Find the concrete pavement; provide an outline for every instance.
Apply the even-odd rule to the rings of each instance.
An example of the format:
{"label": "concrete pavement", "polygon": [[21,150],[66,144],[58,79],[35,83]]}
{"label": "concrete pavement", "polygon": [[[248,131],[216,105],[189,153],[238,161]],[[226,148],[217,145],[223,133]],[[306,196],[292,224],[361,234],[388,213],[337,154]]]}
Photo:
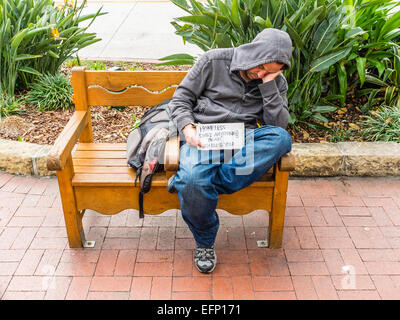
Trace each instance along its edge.
{"label": "concrete pavement", "polygon": [[175,29],[170,23],[174,18],[186,15],[185,11],[168,1],[134,1],[88,1],[87,7],[84,10],[84,14],[96,12],[103,5],[103,12],[109,12],[107,14],[96,18],[93,24],[88,28],[88,32],[96,32],[101,41],[79,51],[79,57],[85,59],[140,60],[142,59],[149,60],[158,59],[165,56],[178,53],[186,53],[194,55],[202,54],[202,50],[196,46],[191,44],[183,44],[182,38],[174,34]]}
{"label": "concrete pavement", "polygon": [[83,227],[88,239],[97,241],[94,249],[69,249],[56,178],[21,177],[0,172],[0,300],[68,300],[147,299],[168,300],[200,299],[231,300],[259,299],[302,300],[379,300],[400,299],[400,182],[398,178],[343,178],[290,179],[289,184],[282,249],[258,248],[256,240],[265,239],[269,221],[267,212],[259,209],[245,216],[232,215],[219,209],[221,225],[216,240],[218,265],[212,274],[200,274],[194,266],[192,257],[195,244],[190,231],[177,210],[169,210],[157,216],[147,215],[142,221],[135,210],[125,210],[115,215],[103,215],[88,209],[83,219]]}

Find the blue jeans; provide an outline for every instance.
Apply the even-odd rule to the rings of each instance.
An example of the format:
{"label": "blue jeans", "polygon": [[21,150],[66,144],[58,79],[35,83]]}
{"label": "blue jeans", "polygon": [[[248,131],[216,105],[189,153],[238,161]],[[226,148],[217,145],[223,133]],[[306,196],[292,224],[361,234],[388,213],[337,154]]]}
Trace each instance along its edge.
{"label": "blue jeans", "polygon": [[198,247],[211,247],[214,243],[219,227],[219,219],[216,210],[219,194],[230,194],[248,186],[259,179],[285,154],[291,150],[292,140],[288,132],[280,127],[270,126],[264,126],[259,128],[246,130],[245,147],[233,154],[233,150],[217,151],[202,151],[186,144],[181,145],[179,169],[172,183],[173,187],[177,190],[181,208],[182,216],[192,233]]}

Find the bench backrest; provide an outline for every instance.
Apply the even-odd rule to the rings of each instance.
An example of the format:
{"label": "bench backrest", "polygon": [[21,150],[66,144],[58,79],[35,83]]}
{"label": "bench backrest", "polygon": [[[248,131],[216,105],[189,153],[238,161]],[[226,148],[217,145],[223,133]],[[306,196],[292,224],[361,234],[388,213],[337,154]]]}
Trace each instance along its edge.
{"label": "bench backrest", "polygon": [[85,70],[85,67],[75,67],[72,71],[71,82],[74,92],[74,101],[76,110],[86,110],[91,106],[154,106],[167,99],[172,98],[174,92],[176,88],[186,75],[187,71],[93,71]]}

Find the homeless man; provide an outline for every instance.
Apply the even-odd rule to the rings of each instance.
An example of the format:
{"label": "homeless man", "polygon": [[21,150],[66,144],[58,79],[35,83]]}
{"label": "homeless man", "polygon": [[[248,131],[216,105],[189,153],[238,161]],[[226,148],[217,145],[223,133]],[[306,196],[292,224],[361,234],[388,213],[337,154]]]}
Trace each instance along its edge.
{"label": "homeless man", "polygon": [[[216,210],[219,194],[230,194],[248,186],[260,178],[285,154],[291,150],[292,138],[285,129],[288,123],[289,115],[286,94],[288,86],[282,70],[290,68],[292,45],[289,35],[285,32],[270,28],[259,33],[252,42],[233,48],[211,50],[203,54],[191,69],[176,90],[169,105],[172,118],[185,141],[180,150],[180,163],[178,172],[169,179],[167,188],[169,192],[177,192],[181,208],[182,216],[193,234],[196,244],[194,259],[195,265],[200,272],[209,273],[214,270],[217,261],[214,244],[219,226],[219,219]],[[227,123],[241,122],[245,124],[245,146],[228,157],[225,151],[213,152],[196,149],[202,146],[196,135],[196,123]]]}

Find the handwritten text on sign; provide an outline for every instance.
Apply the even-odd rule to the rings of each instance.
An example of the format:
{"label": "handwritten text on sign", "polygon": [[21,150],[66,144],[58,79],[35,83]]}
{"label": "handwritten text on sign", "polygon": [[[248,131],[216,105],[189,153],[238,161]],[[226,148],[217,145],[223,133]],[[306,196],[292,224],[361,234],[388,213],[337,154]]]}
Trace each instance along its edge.
{"label": "handwritten text on sign", "polygon": [[196,126],[197,130],[197,136],[200,141],[204,144],[204,147],[198,149],[205,150],[235,149],[241,149],[244,145],[244,123],[215,123],[213,124],[199,124]]}

